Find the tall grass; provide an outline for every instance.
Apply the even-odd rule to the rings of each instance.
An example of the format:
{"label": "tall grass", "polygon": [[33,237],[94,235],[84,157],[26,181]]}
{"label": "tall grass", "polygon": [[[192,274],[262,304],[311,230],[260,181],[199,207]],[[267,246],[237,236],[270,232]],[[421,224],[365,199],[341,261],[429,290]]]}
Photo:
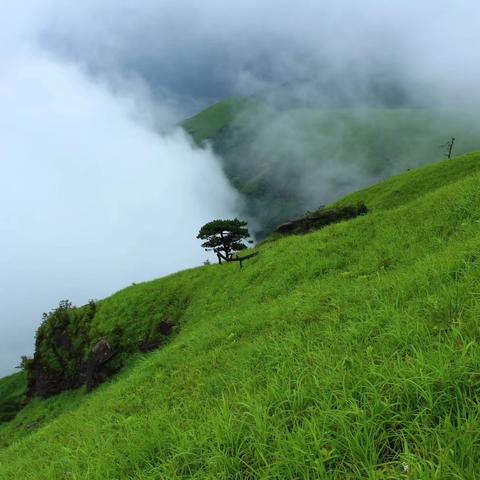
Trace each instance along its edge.
{"label": "tall grass", "polygon": [[[135,331],[135,325],[181,298],[181,330],[170,343],[155,353],[133,357],[124,371],[87,397],[82,391],[64,394],[45,401],[36,400],[0,429],[0,478],[5,479],[301,479],[480,479],[480,347],[480,174],[468,170],[464,163],[480,161],[479,153],[446,164],[454,177],[458,168],[466,172],[447,184],[429,186],[432,170],[427,170],[418,196],[405,191],[404,200],[391,208],[377,208],[367,215],[308,235],[291,237],[264,244],[260,254],[239,270],[237,265],[205,266],[124,290],[102,302],[96,321],[106,331],[119,322]],[[34,428],[26,429],[26,422],[39,422]]]}

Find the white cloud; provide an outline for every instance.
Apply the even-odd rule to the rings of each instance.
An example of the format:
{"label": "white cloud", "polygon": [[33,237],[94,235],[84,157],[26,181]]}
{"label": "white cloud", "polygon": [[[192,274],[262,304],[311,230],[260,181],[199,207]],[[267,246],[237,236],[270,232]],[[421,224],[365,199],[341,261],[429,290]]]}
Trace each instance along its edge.
{"label": "white cloud", "polygon": [[0,374],[10,372],[22,354],[32,353],[33,335],[43,312],[52,308],[62,299],[68,298],[79,304],[91,298],[101,298],[131,283],[150,279],[184,268],[199,265],[206,256],[195,237],[200,225],[213,218],[232,215],[235,210],[237,198],[225,179],[218,162],[211,152],[197,149],[179,128],[161,136],[138,121],[137,98],[113,95],[104,85],[93,82],[76,67],[56,60],[29,42],[35,31],[23,16],[10,17],[19,25],[29,28],[10,29],[8,49],[2,57],[0,87],[0,245]]}

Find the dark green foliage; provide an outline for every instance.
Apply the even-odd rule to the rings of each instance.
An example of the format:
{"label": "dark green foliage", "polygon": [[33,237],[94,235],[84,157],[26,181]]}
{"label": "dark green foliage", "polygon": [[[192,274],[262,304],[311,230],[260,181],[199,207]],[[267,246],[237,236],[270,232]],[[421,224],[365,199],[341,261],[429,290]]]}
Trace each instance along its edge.
{"label": "dark green foliage", "polygon": [[93,301],[81,308],[74,307],[69,300],[62,300],[58,307],[48,313],[43,313],[43,321],[36,333],[35,352],[33,360],[28,366],[28,372],[29,394],[47,396],[71,388],[77,388],[85,382],[85,366],[90,349],[94,340],[89,334],[90,325],[96,313],[96,305]]}
{"label": "dark green foliage", "polygon": [[28,371],[32,366],[33,362],[33,358],[30,358],[26,356],[21,356],[21,360],[19,365],[15,368],[18,368],[24,371]]}
{"label": "dark green foliage", "polygon": [[236,252],[246,249],[248,247],[242,242],[251,237],[246,227],[247,223],[236,218],[232,220],[214,220],[201,227],[197,238],[203,240],[202,247],[207,251],[213,251],[217,256],[219,263],[223,260],[230,262]]}

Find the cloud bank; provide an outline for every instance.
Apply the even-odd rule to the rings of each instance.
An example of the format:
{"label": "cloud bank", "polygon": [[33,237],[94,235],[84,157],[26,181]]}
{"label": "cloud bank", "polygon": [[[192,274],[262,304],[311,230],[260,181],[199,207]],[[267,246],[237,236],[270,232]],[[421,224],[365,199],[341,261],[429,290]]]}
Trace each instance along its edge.
{"label": "cloud bank", "polygon": [[478,45],[480,38],[480,4],[471,0],[426,0],[421,2],[410,0],[399,2],[342,0],[337,2],[302,0],[293,3],[286,0],[237,0],[229,2],[184,0],[178,1],[126,0],[122,2],[104,0],[100,2],[87,1],[74,5],[52,1],[41,37],[43,44],[56,53],[81,63],[94,75],[139,75],[149,84],[159,99],[174,95],[185,105],[206,104],[229,95],[271,92],[271,88],[293,84],[290,89],[282,88],[282,98],[288,93],[295,98],[311,101],[320,95],[324,102],[348,103],[364,101],[377,102],[395,89],[398,102],[435,103],[451,100],[471,102],[472,94],[477,101],[480,76]]}
{"label": "cloud bank", "polygon": [[236,210],[238,198],[224,177],[218,161],[210,151],[197,149],[179,128],[160,135],[155,129],[161,116],[166,126],[172,115],[171,105],[163,109],[157,104],[154,119],[141,108],[144,96],[137,83],[129,88],[135,95],[120,94],[90,78],[75,65],[59,61],[32,41],[36,32],[36,25],[32,18],[15,8],[3,22],[0,92],[0,206],[0,303],[2,307],[0,322],[0,375],[11,372],[22,354],[32,354],[33,336],[43,312],[55,307],[59,300],[67,298],[80,305],[92,298],[101,298],[131,283],[147,280],[184,268],[199,265],[206,256],[195,237],[200,225],[213,218],[232,215]]}
{"label": "cloud bank", "polygon": [[[443,153],[439,146],[453,136],[457,137],[456,154],[478,146],[480,94],[480,56],[477,46],[480,42],[480,4],[471,0],[436,0],[389,2],[382,0],[355,1],[300,0],[294,3],[286,0],[236,0],[223,3],[211,0],[199,3],[194,1],[106,0],[100,2],[82,2],[81,6],[54,6],[38,39],[49,51],[78,64],[90,75],[118,88],[118,78],[140,78],[151,89],[153,102],[174,101],[187,116],[216,101],[232,95],[252,96],[264,101],[281,113],[281,117],[262,130],[260,142],[269,151],[275,171],[267,174],[281,203],[283,196],[294,196],[298,215],[302,209],[312,209],[341,195],[406,169],[441,158]],[[335,125],[318,132],[314,142],[320,149],[311,153],[305,143],[304,122],[291,121],[284,113],[302,107],[337,109],[429,109],[432,115],[421,124],[414,121],[424,115],[413,113],[396,136],[396,125],[385,126],[378,115],[361,112],[359,120],[334,121]],[[361,146],[377,124],[384,133],[374,150]],[[242,156],[242,164],[261,172],[261,159],[254,150],[248,158]],[[278,140],[268,141],[278,130],[278,123],[283,123],[281,137],[287,145],[280,156],[275,149]],[[249,209],[269,217],[263,206],[270,199],[261,197],[260,204]],[[243,123],[259,125],[263,120],[254,114]],[[358,125],[365,135],[358,135],[352,125]],[[345,148],[345,144],[359,143],[358,148]],[[222,151],[228,165],[229,153]],[[268,228],[281,219],[274,218]],[[265,226],[266,217],[258,221]]]}

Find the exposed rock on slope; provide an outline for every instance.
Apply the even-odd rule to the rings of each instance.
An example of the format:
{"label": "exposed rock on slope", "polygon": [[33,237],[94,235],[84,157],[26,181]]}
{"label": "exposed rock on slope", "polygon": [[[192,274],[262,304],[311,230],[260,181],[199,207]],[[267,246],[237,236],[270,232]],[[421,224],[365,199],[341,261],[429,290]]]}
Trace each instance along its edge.
{"label": "exposed rock on slope", "polygon": [[279,234],[295,234],[308,233],[319,229],[331,224],[341,221],[357,217],[357,216],[366,214],[369,211],[364,203],[358,203],[357,205],[353,205],[342,207],[338,207],[324,208],[320,209],[311,215],[305,216],[299,219],[290,221],[279,226],[274,233]]}

